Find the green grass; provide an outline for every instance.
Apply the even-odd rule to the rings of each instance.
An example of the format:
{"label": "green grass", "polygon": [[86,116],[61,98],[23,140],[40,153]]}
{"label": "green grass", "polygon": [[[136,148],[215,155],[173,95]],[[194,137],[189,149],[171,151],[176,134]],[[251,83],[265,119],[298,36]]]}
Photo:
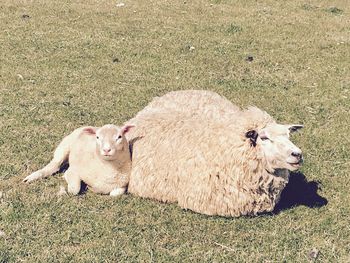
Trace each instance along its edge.
{"label": "green grass", "polygon": [[[117,1],[62,1],[32,1],[2,0],[0,6],[0,190],[0,229],[6,236],[0,235],[0,262],[284,262],[307,262],[309,252],[314,248],[319,251],[316,262],[350,262],[349,192],[350,152],[349,126],[350,120],[350,10],[347,0],[321,1],[242,1],[217,0],[213,1],[125,1],[125,7],[116,7]],[[227,97],[236,104],[242,106],[255,105],[266,110],[281,123],[304,123],[305,129],[293,139],[304,150],[306,162],[301,171],[309,182],[320,181],[323,189],[317,193],[328,200],[328,205],[316,208],[301,205],[287,208],[275,215],[263,215],[253,218],[232,218],[210,217],[183,210],[176,206],[127,195],[118,199],[87,193],[77,197],[56,197],[59,187],[66,184],[60,175],[29,185],[20,182],[24,177],[47,163],[60,139],[75,128],[84,125],[121,124],[140,110],[155,96],[174,89],[211,89]]]}

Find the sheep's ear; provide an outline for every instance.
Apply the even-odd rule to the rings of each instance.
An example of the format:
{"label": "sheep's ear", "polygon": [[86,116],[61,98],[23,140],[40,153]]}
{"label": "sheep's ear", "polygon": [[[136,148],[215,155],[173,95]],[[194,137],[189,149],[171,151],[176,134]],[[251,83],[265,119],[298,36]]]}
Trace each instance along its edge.
{"label": "sheep's ear", "polygon": [[90,135],[95,135],[96,133],[96,129],[91,127],[87,127],[83,129],[83,133],[84,132]]}
{"label": "sheep's ear", "polygon": [[304,125],[288,125],[288,128],[290,132],[295,132],[304,127],[302,126]]}
{"label": "sheep's ear", "polygon": [[250,141],[251,145],[255,147],[256,145],[256,141],[258,137],[258,135],[257,131],[253,130],[249,130],[251,131],[246,132],[245,137],[250,139]]}
{"label": "sheep's ear", "polygon": [[121,129],[121,134],[123,135],[127,133],[131,128],[135,127],[135,125],[131,124],[128,124],[124,125]]}

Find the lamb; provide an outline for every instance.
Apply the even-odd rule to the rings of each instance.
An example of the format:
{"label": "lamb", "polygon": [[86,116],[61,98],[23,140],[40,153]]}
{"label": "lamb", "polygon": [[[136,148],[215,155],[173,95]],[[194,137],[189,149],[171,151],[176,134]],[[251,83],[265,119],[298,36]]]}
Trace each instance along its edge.
{"label": "lamb", "polygon": [[171,203],[177,202],[180,207],[204,214],[236,217],[243,215],[256,215],[260,213],[272,211],[279,200],[282,191],[288,182],[289,176],[289,170],[294,171],[300,167],[303,159],[301,150],[289,140],[290,133],[302,128],[302,125],[287,125],[277,124],[269,114],[255,107],[250,107],[245,110],[241,110],[226,99],[214,93],[205,91],[179,91],[170,93],[153,101],[130,121],[138,127],[128,134],[129,140],[133,141],[133,166],[130,177],[128,192],[143,197]]}
{"label": "lamb", "polygon": [[129,178],[131,167],[131,159],[129,145],[125,135],[134,125],[125,125],[120,128],[114,125],[109,124],[100,128],[94,127],[82,127],[75,130],[63,139],[54,152],[54,157],[48,165],[26,177],[23,181],[29,183],[38,179],[46,177],[55,173],[59,170],[62,164],[68,161],[69,167],[63,176],[68,184],[68,193],[76,195],[80,192],[81,185],[81,181],[85,182],[93,192],[104,194],[109,194],[112,196],[118,196],[125,193]]}

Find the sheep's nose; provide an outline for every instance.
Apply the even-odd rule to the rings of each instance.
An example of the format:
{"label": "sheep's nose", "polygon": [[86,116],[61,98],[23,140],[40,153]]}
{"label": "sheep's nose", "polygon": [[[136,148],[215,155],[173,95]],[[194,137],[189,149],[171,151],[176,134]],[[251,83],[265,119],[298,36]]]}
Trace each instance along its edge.
{"label": "sheep's nose", "polygon": [[302,160],[302,153],[300,152],[293,152],[290,154],[294,157],[295,157],[300,160],[301,158]]}

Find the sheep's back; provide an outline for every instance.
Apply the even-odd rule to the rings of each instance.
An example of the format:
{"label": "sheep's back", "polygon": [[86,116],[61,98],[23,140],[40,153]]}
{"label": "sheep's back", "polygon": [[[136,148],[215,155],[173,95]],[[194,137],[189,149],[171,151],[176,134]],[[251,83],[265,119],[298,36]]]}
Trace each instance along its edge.
{"label": "sheep's back", "polygon": [[229,118],[229,115],[238,113],[240,109],[229,100],[212,91],[200,90],[184,90],[182,91],[172,91],[160,97],[154,98],[143,110],[139,112],[136,118],[141,118],[146,115],[153,114],[167,113],[170,114],[179,113],[183,116],[192,116],[199,115],[204,116],[207,118]]}

